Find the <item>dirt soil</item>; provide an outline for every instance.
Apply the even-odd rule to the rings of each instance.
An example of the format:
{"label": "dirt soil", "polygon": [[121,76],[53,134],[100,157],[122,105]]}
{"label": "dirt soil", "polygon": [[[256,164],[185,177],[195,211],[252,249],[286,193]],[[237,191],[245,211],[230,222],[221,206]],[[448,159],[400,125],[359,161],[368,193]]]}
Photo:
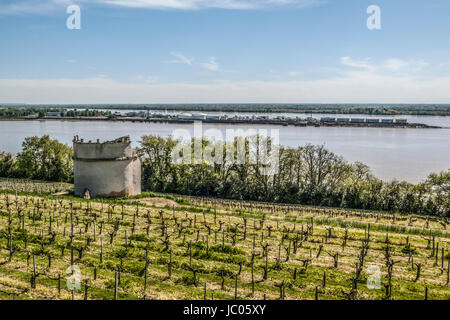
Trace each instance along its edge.
{"label": "dirt soil", "polygon": [[173,206],[178,207],[179,205],[178,203],[172,200],[160,197],[148,197],[150,198],[145,198],[132,200],[133,202],[137,202],[147,205],[159,207],[163,207],[168,206],[172,207]]}
{"label": "dirt soil", "polygon": [[64,191],[60,192],[54,193],[52,195],[56,196],[69,195],[69,191]]}

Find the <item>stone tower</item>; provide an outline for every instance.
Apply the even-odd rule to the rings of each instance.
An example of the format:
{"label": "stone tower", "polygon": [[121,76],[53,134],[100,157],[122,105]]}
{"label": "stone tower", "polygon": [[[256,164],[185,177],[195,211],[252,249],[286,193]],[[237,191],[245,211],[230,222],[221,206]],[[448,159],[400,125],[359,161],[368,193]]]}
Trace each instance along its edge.
{"label": "stone tower", "polygon": [[85,142],[76,135],[73,140],[74,158],[74,192],[76,196],[100,197],[117,197],[137,195],[141,193],[141,162],[131,144],[130,137],[128,136],[111,141],[100,143],[98,139],[96,142]]}

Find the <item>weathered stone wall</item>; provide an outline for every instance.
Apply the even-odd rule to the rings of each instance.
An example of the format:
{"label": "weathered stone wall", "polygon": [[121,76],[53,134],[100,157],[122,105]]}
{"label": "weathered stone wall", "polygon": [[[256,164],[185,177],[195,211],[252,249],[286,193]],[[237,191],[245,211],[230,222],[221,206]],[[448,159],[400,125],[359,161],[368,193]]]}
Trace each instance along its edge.
{"label": "weathered stone wall", "polygon": [[114,141],[102,143],[82,142],[74,142],[74,157],[84,159],[114,159],[118,158],[131,157],[135,155],[129,139],[122,138]]}
{"label": "weathered stone wall", "polygon": [[141,163],[131,146],[131,143],[128,137],[121,138],[114,141],[102,143],[85,142],[75,137],[74,142],[74,172],[75,196],[82,196],[87,188],[91,197],[112,197],[137,195],[141,193]]}

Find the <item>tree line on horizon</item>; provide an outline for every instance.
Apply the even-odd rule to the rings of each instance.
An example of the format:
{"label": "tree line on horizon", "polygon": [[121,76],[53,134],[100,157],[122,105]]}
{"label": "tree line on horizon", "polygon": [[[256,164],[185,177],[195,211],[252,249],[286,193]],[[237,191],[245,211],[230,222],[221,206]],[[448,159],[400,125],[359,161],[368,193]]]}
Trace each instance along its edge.
{"label": "tree line on horizon", "polygon": [[44,118],[47,112],[52,112],[59,113],[59,116],[64,117],[87,117],[108,116],[112,116],[112,112],[94,109],[85,108],[77,109],[72,109],[61,107],[3,107],[3,109],[0,105],[0,118],[9,119],[23,118],[32,116],[36,116],[38,118]]}
{"label": "tree line on horizon", "polygon": [[[211,163],[204,160],[199,163],[177,163],[173,161],[173,154],[177,151],[178,140],[149,135],[142,138],[138,152],[142,160],[142,178],[143,190],[155,192],[244,200],[321,206],[408,213],[427,214],[450,218],[450,170],[431,174],[422,182],[415,184],[404,181],[384,181],[374,176],[367,165],[359,162],[349,163],[323,146],[308,145],[295,148],[279,146],[279,163],[278,172],[272,175],[263,175],[264,166],[261,162],[251,163],[247,161],[243,164],[227,161],[226,154],[227,143],[220,147],[224,149],[222,163]],[[42,137],[27,137],[22,144],[22,151],[15,156],[9,153],[0,152],[0,177],[30,179],[63,182],[73,182],[73,149],[46,135]],[[203,139],[201,143],[202,152],[212,149],[214,142]],[[235,138],[234,147],[239,139],[245,139],[245,156],[248,160],[251,151],[247,139]],[[195,141],[191,140],[189,147],[193,150]]]}
{"label": "tree line on horizon", "polygon": [[382,116],[397,115],[447,116],[450,116],[450,104],[374,104],[370,105],[364,104],[248,104],[242,103],[240,104],[187,104],[137,105],[133,104],[127,105],[50,105],[46,106],[26,105],[15,105],[17,106],[0,105],[0,118],[14,118],[28,116],[33,114],[37,114],[41,117],[45,116],[45,112],[60,112],[62,116],[66,117],[89,116],[113,116],[109,110],[125,110],[130,109],[134,110],[175,111],[220,112],[241,112],[284,113],[327,114],[361,114]]}

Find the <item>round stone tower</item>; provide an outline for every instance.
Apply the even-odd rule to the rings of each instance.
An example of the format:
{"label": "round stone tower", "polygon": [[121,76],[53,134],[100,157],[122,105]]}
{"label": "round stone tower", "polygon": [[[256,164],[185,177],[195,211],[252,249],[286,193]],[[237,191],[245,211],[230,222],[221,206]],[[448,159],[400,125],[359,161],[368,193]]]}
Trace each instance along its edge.
{"label": "round stone tower", "polygon": [[85,142],[76,135],[73,140],[74,158],[74,192],[76,196],[105,197],[117,197],[137,195],[141,193],[141,162],[135,151],[131,146],[130,136],[123,137],[115,140],[102,143],[98,140],[95,142]]}

